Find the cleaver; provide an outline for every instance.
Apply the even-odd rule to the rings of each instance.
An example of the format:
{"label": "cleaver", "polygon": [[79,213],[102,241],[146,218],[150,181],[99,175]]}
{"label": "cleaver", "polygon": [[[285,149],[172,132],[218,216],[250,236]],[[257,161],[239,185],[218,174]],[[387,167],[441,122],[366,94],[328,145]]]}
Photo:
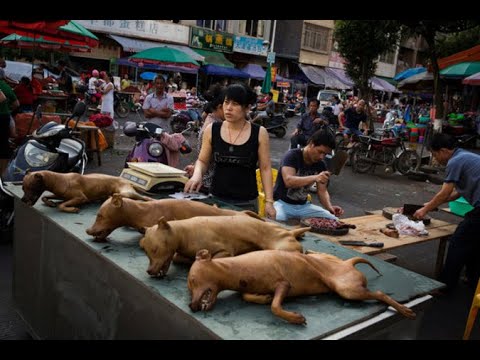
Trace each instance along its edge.
{"label": "cleaver", "polygon": [[[411,216],[412,215],[419,209],[423,207],[423,205],[409,204],[404,204],[403,207],[403,214],[407,216]],[[438,208],[434,208],[434,209],[430,211],[438,211]]]}
{"label": "cleaver", "polygon": [[335,153],[330,162],[328,171],[329,170],[332,174],[336,175],[339,175],[346,162],[348,158],[348,154],[346,151],[342,150],[337,150],[339,151],[335,151]]}

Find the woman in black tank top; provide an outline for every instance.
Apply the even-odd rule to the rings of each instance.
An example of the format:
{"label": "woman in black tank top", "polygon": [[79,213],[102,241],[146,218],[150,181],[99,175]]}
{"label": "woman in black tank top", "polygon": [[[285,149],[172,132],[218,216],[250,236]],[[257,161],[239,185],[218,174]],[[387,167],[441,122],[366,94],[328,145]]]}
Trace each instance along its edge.
{"label": "woman in black tank top", "polygon": [[203,135],[201,151],[195,166],[194,174],[185,186],[184,192],[199,191],[202,185],[202,177],[208,167],[210,161],[215,161],[215,167],[211,188],[211,194],[236,205],[247,204],[255,204],[258,193],[256,182],[256,174],[257,162],[261,175],[263,188],[266,196],[266,203],[265,210],[268,218],[275,219],[275,210],[273,206],[273,187],[268,133],[265,128],[252,124],[246,120],[246,115],[250,105],[255,102],[256,96],[251,89],[242,84],[232,84],[227,88],[223,105],[225,119],[224,123],[214,123],[206,128]]}

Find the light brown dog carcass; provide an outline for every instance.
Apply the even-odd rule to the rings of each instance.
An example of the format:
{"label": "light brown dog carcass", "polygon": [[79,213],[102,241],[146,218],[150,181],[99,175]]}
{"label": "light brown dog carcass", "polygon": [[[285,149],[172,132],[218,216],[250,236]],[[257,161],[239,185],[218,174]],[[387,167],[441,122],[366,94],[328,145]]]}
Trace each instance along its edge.
{"label": "light brown dog carcass", "polygon": [[225,216],[246,215],[261,219],[256,213],[248,210],[241,212],[227,209],[223,209],[210,205],[195,201],[175,199],[163,199],[146,202],[142,202],[124,198],[119,194],[115,194],[102,204],[97,214],[95,222],[90,228],[86,230],[87,234],[95,237],[95,241],[102,241],[113,231],[118,227],[127,226],[132,227],[144,233],[144,228],[153,226],[157,224],[159,219],[163,216],[166,221],[187,219],[198,216]]}
{"label": "light brown dog carcass", "polygon": [[164,218],[159,219],[158,225],[146,229],[145,235],[140,241],[140,246],[145,250],[150,262],[147,272],[153,276],[165,276],[175,254],[175,261],[183,261],[190,262],[194,261],[197,251],[204,249],[208,249],[214,258],[234,256],[252,251],[264,249],[272,249],[302,252],[302,246],[295,238],[311,229],[308,227],[289,230],[273,223],[264,222],[248,216],[203,216],[189,219],[166,222]]}
{"label": "light brown dog carcass", "polygon": [[379,272],[369,261],[360,257],[343,260],[332,255],[320,253],[310,253],[306,254],[273,250],[257,251],[235,257],[213,260],[208,250],[202,250],[197,253],[196,260],[192,266],[188,275],[188,286],[191,296],[190,308],[193,312],[200,310],[207,311],[213,307],[217,298],[217,294],[223,290],[234,290],[242,293],[244,300],[252,302],[266,304],[271,303],[271,310],[277,316],[293,324],[303,324],[307,321],[301,314],[282,309],[282,303],[285,298],[303,295],[315,295],[330,292],[334,292],[346,299],[353,300],[378,300],[386,303],[408,318],[414,318],[415,314],[412,310],[401,304],[382,292],[368,290],[366,276],[353,266],[363,262]]}
{"label": "light brown dog carcass", "polygon": [[[76,173],[58,173],[49,171],[28,172],[24,178],[22,187],[24,194],[22,201],[28,205],[33,206],[44,191],[49,191],[54,194],[42,197],[42,201],[47,205],[51,207],[58,206],[61,211],[75,213],[80,210],[76,206],[98,200],[104,200],[115,193],[120,193],[122,196],[134,199],[148,201],[153,199],[137,193],[130,182],[119,177],[112,176],[101,174],[93,174],[83,175]],[[59,203],[52,201],[54,199],[64,200]]]}

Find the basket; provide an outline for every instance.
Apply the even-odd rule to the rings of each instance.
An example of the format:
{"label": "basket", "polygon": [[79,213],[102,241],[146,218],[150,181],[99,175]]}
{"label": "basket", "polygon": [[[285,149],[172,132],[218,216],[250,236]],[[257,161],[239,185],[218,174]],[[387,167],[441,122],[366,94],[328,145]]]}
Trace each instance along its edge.
{"label": "basket", "polygon": [[461,197],[457,199],[457,200],[449,202],[449,206],[452,213],[457,214],[455,215],[463,216],[470,211],[474,209],[474,207],[469,204],[466,200],[465,198]]}
{"label": "basket", "polygon": [[301,225],[308,227],[311,227],[311,231],[320,234],[338,236],[345,235],[349,232],[349,228],[334,229],[326,228],[320,228],[312,226],[310,220],[312,218],[305,218],[300,221]]}

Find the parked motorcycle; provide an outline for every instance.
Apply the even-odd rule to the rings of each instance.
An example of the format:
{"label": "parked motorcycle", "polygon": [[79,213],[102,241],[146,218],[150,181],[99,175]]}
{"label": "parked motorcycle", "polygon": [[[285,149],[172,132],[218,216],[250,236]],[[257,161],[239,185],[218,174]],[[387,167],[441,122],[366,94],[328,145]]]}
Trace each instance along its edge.
{"label": "parked motorcycle", "polygon": [[[189,143],[181,133],[177,134],[169,134],[158,125],[146,122],[135,123],[131,122],[127,122],[124,127],[124,135],[131,137],[135,136],[136,142],[133,148],[127,156],[125,166],[128,167],[128,162],[157,162],[176,167],[177,163],[171,153],[179,152],[183,154],[191,153],[192,149]],[[183,131],[188,131],[188,128]]]}
{"label": "parked motorcycle", "polygon": [[[22,181],[27,171],[31,171],[48,170],[61,173],[76,172],[83,174],[87,160],[85,149],[85,145],[83,141],[73,136],[79,120],[85,111],[86,104],[80,100],[74,107],[72,115],[66,120],[65,125],[52,121],[42,125],[41,127],[34,131],[29,140],[16,150],[13,158],[9,163],[4,178],[5,181]],[[36,109],[36,117],[41,123],[41,105]],[[76,118],[73,128],[69,128],[69,120]]]}
{"label": "parked motorcycle", "polygon": [[[268,132],[274,134],[277,138],[282,138],[286,135],[288,123],[288,119],[284,116],[284,109],[280,109],[272,115],[258,118],[255,123],[261,126],[265,127]],[[249,113],[249,117],[253,120],[257,116],[256,105],[254,105]]]}

